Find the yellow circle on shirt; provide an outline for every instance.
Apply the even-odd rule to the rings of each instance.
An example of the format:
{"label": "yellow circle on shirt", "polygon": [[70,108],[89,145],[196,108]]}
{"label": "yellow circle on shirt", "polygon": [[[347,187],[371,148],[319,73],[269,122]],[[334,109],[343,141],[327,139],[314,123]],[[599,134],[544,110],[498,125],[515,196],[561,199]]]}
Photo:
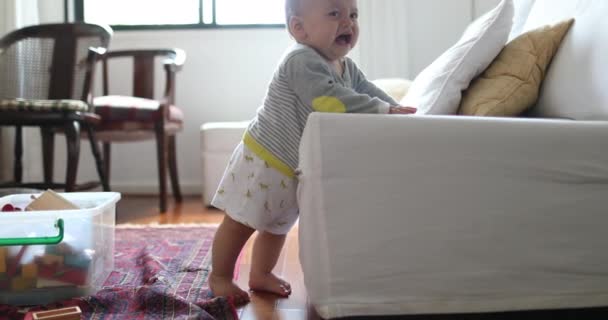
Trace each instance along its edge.
{"label": "yellow circle on shirt", "polygon": [[312,103],[313,110],[320,112],[339,113],[346,113],[346,107],[344,103],[338,99],[334,97],[328,96],[321,96],[314,99]]}

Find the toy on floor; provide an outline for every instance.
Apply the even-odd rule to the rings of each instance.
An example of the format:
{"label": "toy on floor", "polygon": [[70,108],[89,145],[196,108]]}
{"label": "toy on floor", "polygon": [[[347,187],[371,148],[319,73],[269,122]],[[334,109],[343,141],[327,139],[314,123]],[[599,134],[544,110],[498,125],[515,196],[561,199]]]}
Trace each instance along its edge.
{"label": "toy on floor", "polygon": [[4,205],[0,208],[0,212],[30,211],[51,210],[62,210],[79,209],[79,207],[69,201],[54,191],[49,189],[36,198],[36,197],[32,195],[32,202],[23,209],[14,205],[9,203]]}
{"label": "toy on floor", "polygon": [[23,320],[77,320],[81,319],[82,312],[79,307],[75,306],[74,307],[70,307],[58,309],[42,311],[38,311],[28,312]]}
{"label": "toy on floor", "polygon": [[11,204],[5,204],[0,210],[2,212],[7,212],[22,211],[22,209],[18,207],[15,207]]}
{"label": "toy on floor", "polygon": [[63,197],[57,193],[49,189],[36,198],[24,209],[27,211],[54,210],[64,210],[79,209],[79,207],[74,204]]}

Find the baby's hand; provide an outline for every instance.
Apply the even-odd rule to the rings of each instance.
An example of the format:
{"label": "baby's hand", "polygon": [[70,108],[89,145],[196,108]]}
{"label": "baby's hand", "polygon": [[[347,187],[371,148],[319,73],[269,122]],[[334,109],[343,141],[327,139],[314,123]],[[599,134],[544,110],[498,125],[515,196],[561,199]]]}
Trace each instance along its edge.
{"label": "baby's hand", "polygon": [[416,113],[417,109],[418,108],[411,107],[395,106],[391,106],[389,109],[389,114],[412,114]]}

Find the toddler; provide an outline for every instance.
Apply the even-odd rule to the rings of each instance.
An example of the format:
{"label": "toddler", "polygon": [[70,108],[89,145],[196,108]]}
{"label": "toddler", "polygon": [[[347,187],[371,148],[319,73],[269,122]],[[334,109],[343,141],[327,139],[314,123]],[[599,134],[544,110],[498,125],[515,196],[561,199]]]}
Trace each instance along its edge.
{"label": "toddler", "polygon": [[290,284],[272,273],[288,232],[298,218],[298,206],[296,200],[297,179],[294,172],[298,164],[298,150],[301,137],[308,115],[313,112],[384,113],[406,114],[415,113],[415,108],[402,107],[386,94],[368,81],[352,60],[346,57],[357,43],[359,33],[357,0],[286,0],[286,17],[288,30],[297,43],[285,54],[271,81],[262,107],[258,109],[256,117],[252,120],[241,142],[234,151],[217,191],[212,201],[212,205],[225,211],[226,215],[215,236],[212,251],[212,270],[209,278],[210,288],[215,296],[233,296],[237,302],[248,302],[249,295],[232,281],[236,260],[242,248],[254,231],[259,231],[253,247],[249,286],[250,290],[270,292],[285,297],[291,294]]}

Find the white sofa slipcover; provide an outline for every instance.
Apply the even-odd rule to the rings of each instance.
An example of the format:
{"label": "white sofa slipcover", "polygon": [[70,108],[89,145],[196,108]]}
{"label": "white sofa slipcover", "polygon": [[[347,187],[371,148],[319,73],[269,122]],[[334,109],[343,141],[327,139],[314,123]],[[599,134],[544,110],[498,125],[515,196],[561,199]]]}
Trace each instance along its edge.
{"label": "white sofa slipcover", "polygon": [[310,302],[322,317],[473,313],[608,306],[608,239],[604,234],[607,223],[608,166],[608,65],[604,60],[608,53],[608,2],[601,0],[535,0],[522,31],[570,17],[576,20],[549,69],[535,114],[542,117],[568,118],[573,120],[476,118],[452,116],[401,116],[314,114],[309,118],[300,147],[300,183],[298,193],[300,208],[300,258]]}
{"label": "white sofa slipcover", "polygon": [[598,306],[608,306],[608,238],[604,235],[608,219],[606,203],[608,186],[608,123],[559,120],[479,118],[439,116],[386,116],[313,114],[309,119],[301,145],[299,198],[300,210],[300,258],[309,299],[321,316],[328,318],[362,315],[460,313]]}

